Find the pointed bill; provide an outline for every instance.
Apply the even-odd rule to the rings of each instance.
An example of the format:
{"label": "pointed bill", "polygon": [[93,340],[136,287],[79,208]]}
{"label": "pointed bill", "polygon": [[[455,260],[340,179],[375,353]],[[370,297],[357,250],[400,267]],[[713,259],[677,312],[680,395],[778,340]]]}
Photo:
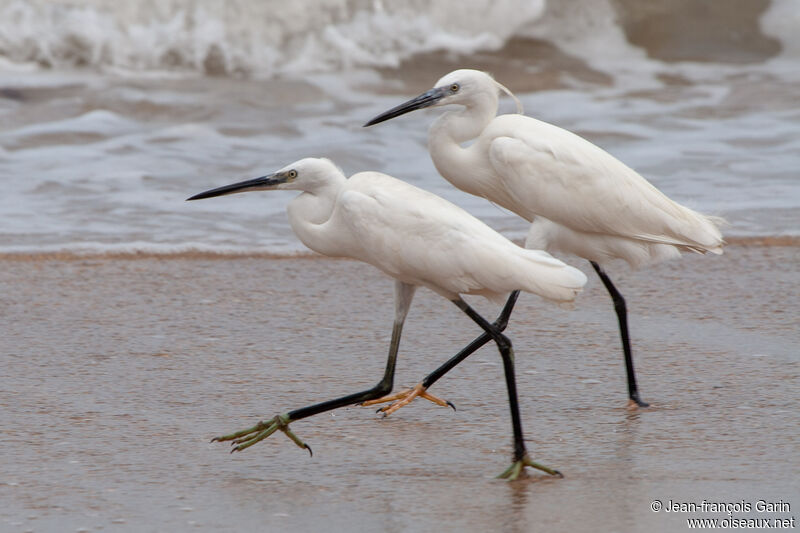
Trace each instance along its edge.
{"label": "pointed bill", "polygon": [[375,117],[363,125],[366,127],[389,120],[412,111],[432,106],[448,94],[447,88],[440,87],[432,89]]}
{"label": "pointed bill", "polygon": [[224,186],[205,191],[188,198],[187,201],[197,200],[248,191],[269,189],[287,181],[287,176],[283,173],[276,173],[270,175],[254,178]]}

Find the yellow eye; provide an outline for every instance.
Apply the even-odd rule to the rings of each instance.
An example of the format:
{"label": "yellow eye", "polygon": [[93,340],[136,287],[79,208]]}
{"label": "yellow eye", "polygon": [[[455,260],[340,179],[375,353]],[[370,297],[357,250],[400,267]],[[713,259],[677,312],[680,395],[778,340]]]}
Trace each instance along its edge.
{"label": "yellow eye", "polygon": [[287,177],[291,179],[293,179],[297,177],[297,171],[293,169],[287,172]]}
{"label": "yellow eye", "polygon": [[450,86],[450,90],[453,94],[454,93],[458,92],[460,88],[459,84],[455,83],[457,84],[453,84]]}

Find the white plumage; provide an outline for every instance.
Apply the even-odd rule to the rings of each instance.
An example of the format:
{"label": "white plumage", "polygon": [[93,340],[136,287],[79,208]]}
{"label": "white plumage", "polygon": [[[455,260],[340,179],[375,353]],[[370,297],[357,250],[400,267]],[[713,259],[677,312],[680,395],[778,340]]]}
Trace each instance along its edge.
{"label": "white plumage", "polygon": [[[459,84],[460,88],[456,94],[440,99],[439,105],[450,103],[466,104],[462,110],[445,113],[430,128],[429,143],[430,155],[440,173],[450,182],[468,192],[482,196],[516,213],[531,222],[547,219],[531,226],[528,242],[532,247],[568,252],[602,264],[611,258],[623,259],[634,265],[675,255],[658,246],[667,245],[679,250],[721,253],[723,243],[717,219],[700,214],[671,200],[632,169],[592,143],[562,128],[519,114],[496,116],[499,85],[484,72],[459,69],[437,82],[437,87]],[[474,143],[464,148],[459,144],[473,139]],[[621,241],[631,241],[632,246],[627,246]],[[486,93],[476,98],[476,92]]]}
{"label": "white plumage", "polygon": [[465,211],[442,198],[387,175],[376,172],[361,172],[348,179],[330,161],[322,159],[305,159],[288,166],[298,172],[297,180],[278,187],[299,189],[304,192],[290,202],[287,210],[292,229],[304,244],[317,252],[330,256],[353,258],[373,265],[392,277],[409,285],[424,286],[452,300],[460,294],[479,295],[498,300],[517,288],[557,302],[571,302],[586,282],[586,275],[541,251],[527,250],[514,244]]}
{"label": "white plumage", "polygon": [[614,300],[619,320],[626,361],[630,397],[637,405],[647,405],[638,398],[629,343],[624,299],[600,266],[613,259],[622,259],[635,266],[678,256],[681,251],[721,254],[724,242],[718,227],[721,219],[700,214],[671,200],[633,170],[597,146],[566,130],[521,114],[497,116],[499,91],[513,94],[487,74],[478,70],[461,69],[442,77],[431,90],[372,119],[366,127],[420,108],[456,104],[461,108],[447,111],[434,121],[429,132],[428,147],[433,161],[440,174],[461,190],[487,199],[514,212],[532,223],[526,241],[526,247],[574,254],[590,260]]}
{"label": "white plumage", "polygon": [[[308,158],[296,162],[273,174],[206,191],[189,199],[194,200],[253,190],[285,189],[302,191],[287,207],[291,228],[306,246],[324,255],[353,258],[373,265],[395,279],[395,317],[386,369],[382,380],[373,388],[285,413],[246,429],[213,440],[233,442],[233,451],[241,451],[281,430],[299,446],[311,450],[288,427],[291,422],[347,405],[368,402],[380,402],[391,391],[401,332],[416,287],[425,286],[451,300],[484,330],[484,334],[444,364],[442,374],[490,340],[494,340],[503,359],[515,442],[514,463],[502,476],[515,479],[524,466],[531,466],[555,476],[559,472],[532,461],[526,452],[518,407],[511,342],[502,333],[519,289],[559,303],[571,303],[586,282],[586,275],[542,251],[528,250],[516,245],[458,207],[434,195],[387,175],[375,172],[363,172],[348,178],[329,160]],[[513,294],[497,322],[489,323],[460,298],[461,293],[498,299],[509,293]],[[442,406],[450,404],[425,392],[428,385],[423,384],[387,399],[399,401],[383,412],[390,413],[420,395]],[[431,383],[437,379],[438,369],[432,374]]]}

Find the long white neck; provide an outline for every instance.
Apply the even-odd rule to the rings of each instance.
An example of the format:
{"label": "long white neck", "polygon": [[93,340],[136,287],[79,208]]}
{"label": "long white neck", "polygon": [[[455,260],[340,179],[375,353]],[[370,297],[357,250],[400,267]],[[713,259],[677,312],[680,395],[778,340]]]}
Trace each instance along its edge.
{"label": "long white neck", "polygon": [[475,178],[486,164],[471,147],[464,148],[461,144],[478,137],[483,130],[496,115],[498,104],[497,94],[492,92],[483,94],[458,111],[448,111],[434,121],[429,131],[428,147],[435,166],[441,175],[456,187],[471,194],[483,196],[480,185]]}
{"label": "long white neck", "polygon": [[305,191],[291,201],[287,208],[288,218],[293,231],[307,247],[319,253],[331,256],[337,256],[341,254],[339,246],[336,240],[336,235],[327,230],[325,223],[329,220],[333,212],[338,194],[346,183],[346,178],[340,173],[323,184],[309,191]]}

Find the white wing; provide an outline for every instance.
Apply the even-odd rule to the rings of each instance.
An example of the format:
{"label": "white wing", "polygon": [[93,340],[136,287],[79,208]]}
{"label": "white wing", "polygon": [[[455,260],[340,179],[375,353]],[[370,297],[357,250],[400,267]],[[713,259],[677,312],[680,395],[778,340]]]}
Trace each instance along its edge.
{"label": "white wing", "polygon": [[515,289],[521,289],[558,301],[571,301],[585,282],[583,274],[543,252],[525,250],[515,245],[465,211],[437,196],[380,173],[366,172],[352,176],[337,200],[337,207],[332,219],[337,224],[346,225],[356,246],[350,250],[351,256],[374,265],[391,276],[411,284],[426,286],[451,299],[458,294],[478,294],[490,297],[501,296]]}
{"label": "white wing", "polygon": [[558,127],[521,115],[503,115],[495,119],[483,134],[489,141],[489,158],[494,170],[517,205],[507,207],[531,219],[537,214],[574,230],[589,233],[599,233],[702,250],[715,250],[722,244],[721,235],[713,220],[674,202],[634,171],[606,152],[582,138]]}

